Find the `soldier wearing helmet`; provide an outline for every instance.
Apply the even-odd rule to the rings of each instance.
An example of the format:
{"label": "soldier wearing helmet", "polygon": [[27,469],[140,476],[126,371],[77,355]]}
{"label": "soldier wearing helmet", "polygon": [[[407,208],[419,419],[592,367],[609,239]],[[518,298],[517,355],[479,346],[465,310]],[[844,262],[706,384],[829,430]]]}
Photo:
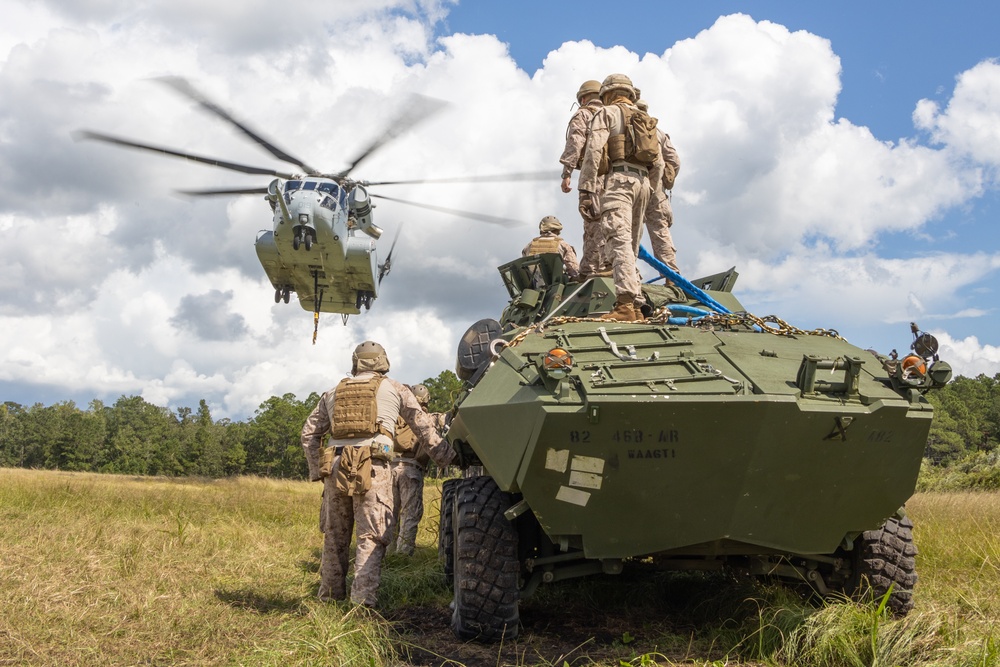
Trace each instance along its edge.
{"label": "soldier wearing helmet", "polygon": [[539,224],[539,236],[535,237],[522,251],[522,256],[550,253],[557,253],[562,256],[564,271],[571,279],[576,277],[580,270],[580,266],[574,248],[559,236],[563,228],[561,222],[554,216],[549,215],[542,218]]}
{"label": "soldier wearing helmet", "polygon": [[[679,156],[668,135],[658,125],[656,129],[664,162],[664,169],[661,181],[662,188],[656,188],[650,201],[647,206],[644,222],[649,235],[652,254],[657,259],[679,274],[680,270],[676,262],[676,251],[670,230],[673,223],[673,215],[669,193],[672,189],[680,168]],[[648,110],[646,102],[640,99],[635,103],[639,109]],[[672,282],[668,279],[664,279],[668,285]]]}
{"label": "soldier wearing helmet", "polygon": [[[398,532],[398,537],[395,542],[391,540],[387,551],[409,556],[414,553],[417,530],[424,511],[423,500],[424,473],[430,458],[424,448],[424,444],[410,427],[400,418],[397,423],[395,438],[394,457],[390,464],[392,473],[393,491],[393,520],[394,532]],[[427,413],[427,407],[431,397],[426,385],[418,384],[410,388],[424,411],[433,419],[435,427],[439,433],[445,426],[445,415],[441,413]]]}
{"label": "soldier wearing helmet", "polygon": [[[319,597],[323,600],[341,600],[347,598],[346,579],[352,533],[356,531],[357,543],[353,584],[349,593],[353,602],[371,607],[375,605],[383,558],[390,536],[393,500],[390,464],[396,421],[400,416],[426,444],[427,455],[441,465],[447,465],[455,455],[452,447],[437,434],[433,420],[422,410],[418,401],[407,387],[388,377],[389,361],[383,347],[374,341],[366,341],[357,346],[352,357],[352,373],[335,387],[324,393],[303,426],[301,440],[308,463],[310,479],[325,483],[319,521],[324,540],[320,571]],[[323,447],[327,434],[331,436],[327,446]]]}
{"label": "soldier wearing helmet", "polygon": [[664,161],[659,151],[644,164],[630,154],[626,122],[638,109],[635,105],[637,95],[630,78],[623,74],[611,74],[602,81],[601,94],[604,106],[595,114],[584,150],[579,183],[581,206],[600,216],[606,240],[605,253],[612,258],[616,298],[615,308],[603,318],[620,321],[643,320],[641,286],[635,260],[646,208],[653,191],[661,185]]}
{"label": "soldier wearing helmet", "polygon": [[[569,120],[566,131],[564,150],[558,161],[563,165],[561,188],[564,193],[571,193],[571,173],[580,167],[590,125],[595,114],[603,105],[600,98],[601,84],[595,80],[588,80],[581,85],[576,95],[579,106]],[[580,270],[581,278],[597,274],[610,275],[610,263],[604,255],[604,236],[600,227],[600,218],[592,215],[588,209],[579,207],[583,223],[583,245],[580,260]]]}

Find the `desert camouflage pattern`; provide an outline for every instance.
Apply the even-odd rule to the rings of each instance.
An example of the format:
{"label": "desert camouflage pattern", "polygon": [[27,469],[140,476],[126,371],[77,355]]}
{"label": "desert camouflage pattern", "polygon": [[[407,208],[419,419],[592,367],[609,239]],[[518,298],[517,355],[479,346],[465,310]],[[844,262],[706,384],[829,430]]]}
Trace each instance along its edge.
{"label": "desert camouflage pattern", "polygon": [[[601,218],[589,216],[581,210],[581,217],[583,221],[583,242],[579,266],[579,272],[587,276],[602,273],[611,269],[612,262],[605,247],[605,238]],[[591,194],[599,208],[602,194],[599,192]]]}
{"label": "desert camouflage pattern", "polygon": [[[580,107],[575,111],[567,126],[565,148],[558,161],[563,165],[562,178],[570,178],[573,170],[580,168],[591,123],[594,115],[604,106],[598,98]],[[580,211],[583,222],[583,242],[579,263],[579,272],[589,276],[610,268],[610,261],[605,257],[604,246],[605,242],[600,220],[587,215]],[[592,191],[599,205],[600,191]]]}
{"label": "desert camouflage pattern", "polygon": [[[393,484],[393,531],[398,537],[394,540],[390,538],[389,551],[409,555],[414,554],[417,529],[424,513],[423,498],[424,475],[429,458],[421,443],[416,443],[412,450],[400,452],[391,464]],[[442,413],[428,413],[439,433],[443,432],[446,425],[446,415]]]}
{"label": "desert camouflage pattern", "polygon": [[[320,567],[320,583],[318,597],[326,601],[347,599],[346,583],[352,532],[357,535],[353,581],[349,597],[353,603],[375,607],[380,580],[382,561],[388,544],[392,522],[392,474],[386,461],[372,460],[372,487],[367,493],[351,497],[336,490],[334,475],[325,479],[321,511],[320,528],[324,535],[323,549]],[[334,466],[339,465],[339,456],[334,459]]]}
{"label": "desert camouflage pattern", "polygon": [[[571,278],[575,277],[580,271],[580,265],[574,248],[562,238],[550,232],[543,232],[522,249],[522,257],[543,252],[558,252],[562,258],[565,273]],[[554,250],[547,250],[550,245]]]}
{"label": "desert camouflage pattern", "polygon": [[676,251],[669,228],[673,225],[673,215],[669,198],[664,192],[660,191],[653,195],[647,207],[645,217],[645,223],[653,256],[679,274],[680,270],[676,262]]}
{"label": "desert camouflage pattern", "polygon": [[652,192],[647,178],[640,178],[630,174],[614,173],[609,177],[602,204],[602,225],[606,241],[605,249],[613,265],[613,278],[618,299],[627,297],[640,302],[641,282],[636,261],[645,212]]}
{"label": "desert camouflage pattern", "polygon": [[[372,488],[364,495],[351,497],[337,490],[334,476],[325,478],[323,500],[321,504],[320,527],[324,534],[324,546],[320,569],[321,580],[319,598],[327,600],[345,599],[346,595],[346,577],[352,531],[356,531],[357,545],[355,560],[355,576],[351,591],[352,602],[373,606],[380,579],[381,565],[392,525],[393,494],[391,469],[386,461],[372,460]],[[397,418],[402,417],[422,442],[430,458],[443,467],[449,464],[456,454],[449,443],[439,435],[434,418],[427,414],[412,393],[405,385],[387,377],[380,383],[376,398],[378,409],[377,422],[384,430],[372,437],[330,440],[329,444],[337,447],[383,445],[391,452],[392,438],[384,433],[393,434]],[[320,455],[324,440],[332,431],[331,417],[336,396],[335,388],[324,394],[302,427],[301,441],[307,460],[311,480],[319,481]],[[372,372],[363,372],[356,375],[361,380]],[[340,457],[336,455],[333,465],[339,467]]]}
{"label": "desert camouflage pattern", "polygon": [[604,106],[599,99],[595,99],[582,106],[578,107],[569,120],[566,131],[564,150],[558,161],[563,165],[562,178],[570,178],[573,170],[579,169],[591,122],[596,112]]}
{"label": "desert camouflage pattern", "polygon": [[[604,175],[598,175],[598,168],[603,150],[610,137],[622,134],[624,122],[623,113],[617,104],[624,103],[634,107],[633,103],[625,98],[618,98],[595,114],[584,152],[579,185],[580,191],[595,192],[603,185],[603,192],[600,199],[601,223],[606,243],[604,252],[613,265],[613,277],[618,299],[629,298],[637,301],[641,293],[641,285],[636,263],[637,252],[647,205],[655,189],[659,189],[664,167],[663,155],[658,155],[651,167],[624,162],[611,164],[612,170]],[[615,167],[638,169],[641,173],[613,171]]]}
{"label": "desert camouflage pattern", "polygon": [[[651,250],[654,257],[676,272],[681,273],[676,261],[676,249],[673,243],[670,228],[673,223],[673,214],[670,199],[666,191],[658,190],[652,195],[647,207],[645,217],[645,225],[649,235]],[[661,130],[657,129],[660,140],[661,151],[665,164],[663,180],[664,190],[671,190],[680,168],[680,159],[668,135]],[[667,176],[672,173],[673,179]]]}
{"label": "desert camouflage pattern", "polygon": [[[396,421],[400,416],[407,422],[424,445],[429,456],[440,466],[447,466],[455,456],[453,449],[438,433],[434,421],[422,408],[416,398],[407,387],[387,376],[380,385],[376,398],[378,405],[377,423],[383,432],[371,438],[362,438],[330,440],[331,445],[356,445],[372,442],[387,445],[390,451],[394,445],[390,434],[395,432]],[[317,406],[307,419],[302,429],[301,440],[309,468],[310,480],[319,481],[320,455],[324,440],[331,431],[332,408],[336,393],[336,387],[322,395]],[[356,375],[360,379],[371,372],[366,372]]]}
{"label": "desert camouflage pattern", "polygon": [[665,163],[672,168],[673,178],[668,178],[669,169],[665,169],[662,182],[665,190],[672,190],[676,178],[679,174],[681,166],[679,155],[673,145],[669,136],[657,127],[657,133],[660,140],[661,153]]}
{"label": "desert camouflage pattern", "polygon": [[390,550],[408,556],[414,554],[417,531],[424,512],[423,496],[424,480],[424,468],[411,459],[394,460],[391,464],[394,502],[393,509],[393,524],[399,532],[396,541],[390,545]]}

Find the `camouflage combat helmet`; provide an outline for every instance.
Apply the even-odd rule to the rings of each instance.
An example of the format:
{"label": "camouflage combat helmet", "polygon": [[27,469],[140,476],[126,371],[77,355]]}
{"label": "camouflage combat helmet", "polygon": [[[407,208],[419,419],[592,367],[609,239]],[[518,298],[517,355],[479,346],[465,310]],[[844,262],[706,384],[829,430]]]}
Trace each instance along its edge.
{"label": "camouflage combat helmet", "polygon": [[430,393],[426,386],[422,384],[416,384],[411,387],[411,391],[417,399],[421,406],[427,407],[430,399]]}
{"label": "camouflage combat helmet", "polygon": [[390,365],[384,348],[376,342],[368,340],[362,343],[357,346],[352,356],[352,374],[357,375],[358,373],[370,371],[384,373],[388,372]]}
{"label": "camouflage combat helmet", "polygon": [[551,232],[558,234],[562,231],[563,227],[560,221],[555,216],[549,215],[542,218],[539,224],[539,231],[542,233],[547,232]]}
{"label": "camouflage combat helmet", "polygon": [[582,83],[576,95],[577,101],[582,104],[582,99],[584,96],[592,94],[599,95],[601,90],[601,83],[595,80],[589,80]]}
{"label": "camouflage combat helmet", "polygon": [[606,77],[601,85],[600,92],[602,97],[607,93],[616,90],[622,90],[630,99],[635,100],[637,96],[636,91],[631,80],[627,75],[616,73]]}

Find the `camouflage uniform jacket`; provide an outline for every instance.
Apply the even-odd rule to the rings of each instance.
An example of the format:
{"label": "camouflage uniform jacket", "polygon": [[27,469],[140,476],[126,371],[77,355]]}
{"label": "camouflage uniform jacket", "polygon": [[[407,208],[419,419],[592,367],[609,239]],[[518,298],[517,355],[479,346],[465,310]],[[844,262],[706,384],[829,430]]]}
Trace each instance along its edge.
{"label": "camouflage uniform jacket", "polygon": [[[397,418],[402,417],[422,442],[428,455],[441,466],[449,465],[455,454],[449,443],[441,438],[435,426],[435,420],[424,410],[410,390],[402,384],[386,376],[378,389],[376,397],[378,408],[376,422],[390,433],[394,433]],[[322,394],[316,407],[306,420],[301,433],[301,443],[305,451],[311,480],[319,480],[320,457],[325,437],[332,432],[331,417],[334,413],[336,387]],[[372,437],[330,440],[330,446],[354,446],[373,441],[392,447],[392,438],[381,433]],[[367,372],[356,375],[360,379],[371,378],[375,373]]]}
{"label": "camouflage uniform jacket", "polygon": [[563,165],[562,178],[569,178],[573,170],[580,168],[583,152],[591,122],[595,114],[603,105],[599,99],[595,99],[580,107],[576,110],[567,125],[565,147],[558,161]]}
{"label": "camouflage uniform jacket", "polygon": [[[607,174],[599,175],[598,170],[603,150],[610,137],[622,134],[624,129],[624,115],[615,102],[599,109],[592,121],[588,138],[584,149],[578,186],[578,190],[591,193],[603,191],[598,181],[603,182]],[[662,151],[651,166],[637,165],[647,170],[650,186],[658,192],[662,187],[662,177],[664,166]],[[629,102],[629,107],[636,108],[633,103]],[[619,98],[619,103],[625,98]]]}

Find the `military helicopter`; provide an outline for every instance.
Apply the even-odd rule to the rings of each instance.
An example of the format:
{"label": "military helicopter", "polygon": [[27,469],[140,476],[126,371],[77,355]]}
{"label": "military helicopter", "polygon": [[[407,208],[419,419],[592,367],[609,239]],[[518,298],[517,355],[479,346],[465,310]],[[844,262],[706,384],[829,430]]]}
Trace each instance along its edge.
{"label": "military helicopter", "polygon": [[314,312],[314,339],[320,312],[341,313],[345,324],[349,316],[369,309],[377,297],[381,282],[390,272],[398,231],[383,262],[378,260],[376,244],[384,232],[373,222],[374,197],[493,224],[514,225],[515,220],[404,200],[369,192],[368,187],[409,184],[533,180],[554,179],[552,173],[540,172],[433,179],[371,181],[351,179],[350,174],[377,149],[442,109],[446,103],[416,94],[410,98],[400,114],[340,172],[324,173],[286,152],[202,94],[185,79],[178,77],[162,77],[155,79],[197,103],[204,110],[230,124],[277,159],[299,167],[300,174],[236,163],[140,142],[90,130],[77,131],[75,137],[177,157],[233,171],[276,177],[265,187],[183,190],[179,193],[192,196],[264,195],[273,213],[273,229],[259,232],[255,242],[256,254],[273,287],[275,303],[288,302],[294,292],[303,309]]}

